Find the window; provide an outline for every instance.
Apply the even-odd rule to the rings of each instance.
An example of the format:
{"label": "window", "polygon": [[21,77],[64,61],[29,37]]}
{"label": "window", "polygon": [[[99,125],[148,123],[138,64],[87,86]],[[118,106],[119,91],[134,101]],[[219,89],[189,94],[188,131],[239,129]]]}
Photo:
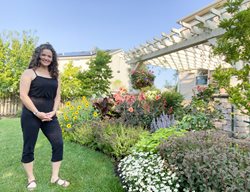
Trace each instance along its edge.
{"label": "window", "polygon": [[197,71],[196,81],[196,85],[207,85],[208,83],[208,70],[201,69]]}

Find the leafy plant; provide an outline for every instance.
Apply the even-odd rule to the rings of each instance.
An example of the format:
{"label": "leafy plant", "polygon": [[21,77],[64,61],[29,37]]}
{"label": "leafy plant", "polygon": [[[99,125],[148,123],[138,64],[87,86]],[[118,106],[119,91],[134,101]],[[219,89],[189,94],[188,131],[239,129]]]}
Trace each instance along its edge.
{"label": "leafy plant", "polygon": [[93,102],[93,106],[97,109],[99,113],[101,118],[103,119],[112,118],[119,118],[121,116],[120,113],[116,112],[114,109],[114,102],[113,98],[109,97],[106,97],[104,98],[97,99]]}
{"label": "leafy plant", "polygon": [[181,137],[171,137],[160,145],[160,152],[162,156],[171,165],[178,167],[178,171],[176,173],[180,181],[181,189],[185,188],[191,191],[216,191],[220,192],[225,191],[250,191],[250,153],[249,146],[247,147],[239,143],[235,143],[234,140],[230,139],[224,132],[216,130],[217,131],[208,131],[190,132]]}
{"label": "leafy plant", "polygon": [[140,139],[133,148],[137,151],[151,152],[155,152],[157,151],[157,147],[161,144],[160,143],[166,140],[171,136],[182,136],[187,131],[183,130],[178,130],[174,127],[170,128],[161,128],[156,131],[157,132],[151,133],[146,133],[142,135],[141,135]]}
{"label": "leafy plant", "polygon": [[[218,39],[217,44],[214,48],[214,53],[218,55],[223,55],[226,61],[231,64],[233,68],[227,69],[217,68],[213,76],[218,85],[226,90],[229,95],[230,102],[237,106],[244,114],[250,115],[250,83],[249,78],[250,68],[249,64],[250,56],[250,37],[249,39],[250,27],[249,23],[250,21],[250,7],[242,11],[241,6],[244,0],[229,0],[226,5],[227,5],[227,12],[233,16],[231,18],[222,20],[219,26],[227,31]],[[235,85],[230,84],[231,76],[237,81]],[[242,63],[242,67],[236,67],[238,62]]]}
{"label": "leafy plant", "polygon": [[197,113],[195,114],[188,115],[190,114],[188,114],[183,117],[181,121],[176,124],[177,128],[179,129],[191,131],[192,130],[198,131],[201,130],[205,130],[215,128],[211,120],[205,115],[207,114],[201,113]]}

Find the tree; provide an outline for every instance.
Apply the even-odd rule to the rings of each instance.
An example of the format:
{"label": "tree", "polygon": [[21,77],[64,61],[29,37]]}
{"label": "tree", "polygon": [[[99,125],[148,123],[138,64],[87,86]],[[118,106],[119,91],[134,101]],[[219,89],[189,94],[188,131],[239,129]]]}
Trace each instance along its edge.
{"label": "tree", "polygon": [[82,96],[81,80],[77,78],[80,72],[81,74],[80,67],[73,66],[72,62],[69,62],[69,63],[65,65],[64,71],[60,74],[61,78],[61,90],[62,100],[71,100],[78,97]]}
{"label": "tree", "polygon": [[[222,87],[226,90],[229,95],[230,101],[234,104],[246,114],[250,115],[250,82],[249,78],[250,74],[250,66],[249,68],[250,55],[250,7],[244,10],[240,10],[240,7],[243,1],[244,0],[229,0],[226,5],[228,13],[232,14],[232,18],[222,20],[219,26],[227,31],[218,39],[217,44],[214,49],[214,53],[216,54],[225,56],[225,60],[233,66],[229,69],[223,69],[220,67],[215,70],[213,77],[218,82],[218,86]],[[230,82],[233,76],[237,80],[237,84],[233,86]],[[240,68],[235,66],[241,62],[242,64]]]}
{"label": "tree", "polygon": [[112,71],[109,65],[108,65],[111,61],[111,57],[108,53],[104,51],[98,50],[96,54],[95,58],[91,59],[89,63],[88,62],[89,69],[80,74],[79,74],[78,78],[82,81],[81,86],[83,92],[82,93],[86,96],[91,96],[94,94],[98,96],[100,96],[108,93],[110,85],[110,80],[112,77]]}
{"label": "tree", "polygon": [[38,38],[34,36],[31,32],[22,32],[22,34],[15,32],[8,31],[4,33],[0,34],[0,87],[0,97],[7,96],[11,94],[19,94],[19,80],[22,72],[27,68],[33,51],[37,42]]}

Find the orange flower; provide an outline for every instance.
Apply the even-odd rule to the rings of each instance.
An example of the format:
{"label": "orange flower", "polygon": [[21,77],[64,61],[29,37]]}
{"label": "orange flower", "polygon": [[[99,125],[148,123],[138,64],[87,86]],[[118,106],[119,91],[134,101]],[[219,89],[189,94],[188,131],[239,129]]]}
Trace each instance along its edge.
{"label": "orange flower", "polygon": [[159,100],[161,97],[161,95],[156,95],[155,98],[157,100]]}
{"label": "orange flower", "polygon": [[133,107],[129,107],[128,111],[132,113],[134,111]]}

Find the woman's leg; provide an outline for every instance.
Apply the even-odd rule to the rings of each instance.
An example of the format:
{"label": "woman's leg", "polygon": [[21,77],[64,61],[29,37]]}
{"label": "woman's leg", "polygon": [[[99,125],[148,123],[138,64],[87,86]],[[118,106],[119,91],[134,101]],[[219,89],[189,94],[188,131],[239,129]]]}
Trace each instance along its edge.
{"label": "woman's leg", "polygon": [[23,109],[22,115],[21,118],[21,123],[23,135],[23,150],[21,162],[23,163],[23,166],[27,175],[28,181],[28,183],[36,179],[35,178],[35,177],[33,173],[34,150],[38,135],[39,131],[40,123],[39,119],[36,118],[31,112],[26,109]]}
{"label": "woman's leg", "polygon": [[54,120],[48,122],[44,122],[41,129],[50,142],[52,147],[52,159],[51,157],[52,165],[52,169],[51,182],[53,183],[58,180],[59,176],[59,174],[62,158],[63,160],[63,145],[62,132],[58,121],[56,117],[52,119]]}

